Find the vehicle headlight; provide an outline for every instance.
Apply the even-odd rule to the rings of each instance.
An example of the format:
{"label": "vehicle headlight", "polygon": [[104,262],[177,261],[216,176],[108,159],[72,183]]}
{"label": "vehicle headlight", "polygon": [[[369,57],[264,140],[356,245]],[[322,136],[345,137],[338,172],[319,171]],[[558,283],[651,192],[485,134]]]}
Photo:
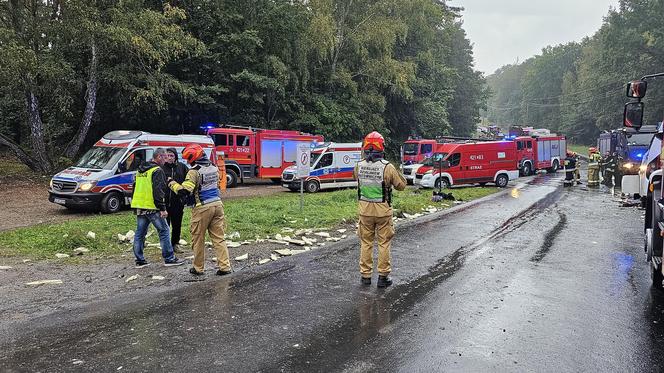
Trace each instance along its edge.
{"label": "vehicle headlight", "polygon": [[93,188],[95,184],[94,182],[83,182],[79,187],[79,191],[86,192]]}
{"label": "vehicle headlight", "polygon": [[624,167],[622,168],[629,169],[633,168],[634,165],[631,163],[626,163],[622,166]]}
{"label": "vehicle headlight", "polygon": [[640,165],[639,170],[642,172],[646,172],[648,167],[647,165],[642,165],[644,164]]}
{"label": "vehicle headlight", "polygon": [[49,183],[49,186],[52,190],[53,186],[53,179],[51,179]]}

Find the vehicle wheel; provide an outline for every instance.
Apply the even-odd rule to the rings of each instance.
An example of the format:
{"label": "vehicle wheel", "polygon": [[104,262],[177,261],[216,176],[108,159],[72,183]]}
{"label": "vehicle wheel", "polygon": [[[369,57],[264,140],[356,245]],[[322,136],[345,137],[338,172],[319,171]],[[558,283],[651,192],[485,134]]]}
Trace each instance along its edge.
{"label": "vehicle wheel", "polygon": [[530,163],[525,163],[522,169],[522,172],[523,176],[530,176],[532,172],[532,168]]}
{"label": "vehicle wheel", "polygon": [[116,192],[111,192],[106,194],[101,201],[100,207],[102,212],[107,214],[116,212],[120,211],[123,205],[122,199],[120,194]]}
{"label": "vehicle wheel", "polygon": [[495,182],[497,187],[504,188],[508,186],[509,180],[508,176],[504,174],[501,174],[496,177],[496,181]]}
{"label": "vehicle wheel", "polygon": [[557,172],[559,168],[559,164],[558,160],[554,160],[552,164],[552,167],[548,169],[548,172],[552,173],[556,173]]}
{"label": "vehicle wheel", "polygon": [[664,277],[662,273],[662,266],[661,261],[659,265],[655,266],[652,261],[649,264],[651,271],[652,287],[656,289],[662,289],[662,282],[664,279]]}
{"label": "vehicle wheel", "polygon": [[487,183],[485,182],[481,182],[477,184],[480,184],[478,185],[482,187],[486,186]]}
{"label": "vehicle wheel", "polygon": [[309,193],[315,193],[319,191],[320,189],[320,185],[318,181],[314,180],[310,180],[305,183],[305,190]]}
{"label": "vehicle wheel", "polygon": [[280,184],[281,182],[281,178],[273,178],[269,179],[271,180],[273,184]]}
{"label": "vehicle wheel", "polygon": [[449,189],[450,187],[450,183],[448,179],[446,178],[438,178],[435,182],[435,183],[434,187],[437,189],[441,188],[441,182],[442,184],[442,189]]}
{"label": "vehicle wheel", "polygon": [[232,169],[227,168],[226,171],[227,184],[227,188],[232,188],[237,186],[239,179],[239,178],[236,172]]}
{"label": "vehicle wheel", "polygon": [[410,179],[407,179],[407,185],[414,185],[414,181]]}

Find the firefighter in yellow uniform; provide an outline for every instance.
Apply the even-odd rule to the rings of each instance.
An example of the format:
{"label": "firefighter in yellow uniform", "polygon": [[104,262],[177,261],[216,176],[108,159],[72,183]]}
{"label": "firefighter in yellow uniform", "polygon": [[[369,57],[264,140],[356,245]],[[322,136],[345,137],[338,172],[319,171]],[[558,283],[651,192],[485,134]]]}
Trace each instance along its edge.
{"label": "firefighter in yellow uniform", "polygon": [[217,167],[207,158],[202,147],[197,144],[192,144],[185,147],[182,153],[183,158],[192,166],[181,185],[169,178],[168,183],[170,189],[179,194],[188,196],[189,205],[193,205],[190,230],[194,255],[193,266],[190,270],[190,274],[199,275],[204,274],[205,253],[205,233],[208,232],[216,252],[218,268],[216,274],[221,276],[232,273],[228,251],[224,236],[224,212],[219,189],[219,172]]}
{"label": "firefighter in yellow uniform", "polygon": [[384,160],[384,139],[379,133],[375,131],[366,136],[363,145],[364,159],[358,163],[355,169],[355,177],[358,181],[359,213],[359,222],[358,235],[361,241],[360,262],[361,284],[370,285],[373,271],[373,253],[374,239],[377,238],[378,244],[378,258],[377,271],[379,275],[377,283],[377,287],[389,287],[393,282],[388,276],[391,271],[391,241],[395,233],[392,217],[391,196],[392,189],[404,190],[406,186],[406,180],[391,163]]}
{"label": "firefighter in yellow uniform", "polygon": [[600,164],[601,160],[601,156],[598,151],[596,147],[590,147],[589,150],[588,176],[588,186],[599,186],[600,181],[599,174]]}

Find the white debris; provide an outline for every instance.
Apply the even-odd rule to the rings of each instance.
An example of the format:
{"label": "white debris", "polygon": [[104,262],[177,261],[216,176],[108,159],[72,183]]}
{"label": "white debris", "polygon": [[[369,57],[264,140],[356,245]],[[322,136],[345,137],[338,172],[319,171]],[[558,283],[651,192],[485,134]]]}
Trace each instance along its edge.
{"label": "white debris", "polygon": [[127,241],[133,241],[133,240],[135,236],[135,232],[131,230],[127,232],[125,236]]}
{"label": "white debris", "polygon": [[73,365],[79,365],[84,363],[84,361],[78,359],[74,359],[72,362]]}
{"label": "white debris", "polygon": [[317,232],[314,234],[320,237],[326,238],[330,237],[330,234],[327,232]]}
{"label": "white debris", "polygon": [[284,239],[282,235],[278,233],[275,235],[275,239],[281,241],[285,240]]}
{"label": "white debris", "polygon": [[125,282],[127,283],[135,280],[139,278],[141,276],[137,274],[132,276],[131,276],[127,278]]}
{"label": "white debris", "polygon": [[117,234],[117,238],[119,242],[123,242],[127,241],[127,237],[126,236],[121,234]]}
{"label": "white debris", "polygon": [[306,250],[291,250],[291,255],[295,255],[300,254],[308,251]]}
{"label": "white debris", "polygon": [[148,237],[152,236],[153,232],[152,228],[151,230],[150,228],[145,237],[147,238]]}
{"label": "white debris", "polygon": [[32,261],[29,259],[25,259],[21,262],[26,263],[28,263]]}
{"label": "white debris", "polygon": [[291,221],[287,221],[292,224],[296,224],[297,222],[297,220],[289,220]]}
{"label": "white debris", "polygon": [[145,246],[150,247],[158,247],[161,245],[158,243],[149,243]]}
{"label": "white debris", "polygon": [[243,241],[239,244],[243,245],[247,245],[251,243],[251,241]]}
{"label": "white debris", "polygon": [[66,238],[70,236],[67,234],[65,234],[61,237]]}
{"label": "white debris", "polygon": [[236,261],[244,261],[248,259],[248,253],[244,253],[246,254],[236,257],[235,258]]}
{"label": "white debris", "polygon": [[32,286],[37,286],[47,284],[61,284],[64,282],[61,280],[42,280],[38,281],[35,281],[26,283],[25,285]]}
{"label": "white debris", "polygon": [[239,232],[236,231],[228,235],[226,235],[227,240],[228,239],[240,239],[240,237],[241,237]]}
{"label": "white debris", "polygon": [[70,256],[69,254],[57,253],[55,255],[56,257],[61,259],[65,258],[69,258]]}
{"label": "white debris", "polygon": [[342,234],[346,232],[348,230],[346,229],[338,229],[337,231],[338,233],[342,233]]}
{"label": "white debris", "polygon": [[302,239],[303,242],[307,245],[313,245],[315,241],[312,240],[307,237],[303,236]]}
{"label": "white debris", "polygon": [[236,242],[232,241],[226,241],[227,247],[234,248],[241,246],[241,243]]}
{"label": "white debris", "polygon": [[304,246],[308,244],[303,240],[289,239],[288,238],[287,242],[300,246]]}
{"label": "white debris", "polygon": [[178,243],[180,244],[178,245],[186,246],[188,244],[187,241],[183,240],[185,239],[180,239]]}
{"label": "white debris", "polygon": [[75,249],[74,248],[73,253],[76,255],[83,255],[84,253],[88,253],[90,250],[87,248],[83,247],[79,247]]}
{"label": "white debris", "polygon": [[274,250],[274,252],[282,256],[288,256],[292,255],[292,253],[290,249],[282,249],[278,250]]}
{"label": "white debris", "polygon": [[322,247],[323,246],[327,245],[324,243],[318,243],[317,245]]}
{"label": "white debris", "polygon": [[284,227],[283,229],[282,227],[282,232],[285,233],[292,233],[296,231],[292,228],[288,227]]}
{"label": "white debris", "polygon": [[260,259],[259,261],[259,265],[261,265],[265,264],[272,261],[270,260],[272,259]]}
{"label": "white debris", "polygon": [[459,205],[459,204],[463,204],[465,202],[461,201],[454,201],[454,204]]}
{"label": "white debris", "polygon": [[151,278],[153,280],[165,280],[165,277],[163,276],[156,275],[152,275]]}
{"label": "white debris", "polygon": [[89,238],[94,239],[96,239],[96,234],[94,232],[90,231],[89,231],[86,236]]}
{"label": "white debris", "polygon": [[213,245],[212,242],[208,241],[206,241],[205,244],[207,246],[212,246]]}
{"label": "white debris", "polygon": [[295,235],[298,236],[304,235],[306,234],[310,234],[314,232],[312,231],[314,230],[306,228],[308,229],[299,229],[295,231]]}
{"label": "white debris", "polygon": [[0,270],[8,270],[13,268],[10,266],[0,266]]}
{"label": "white debris", "polygon": [[339,238],[344,239],[348,237],[348,235],[343,235]]}
{"label": "white debris", "polygon": [[330,237],[326,238],[326,241],[333,242],[337,242],[341,240],[341,238],[335,237]]}
{"label": "white debris", "polygon": [[191,256],[187,256],[185,259],[189,260],[193,260],[194,258],[194,257],[192,254]]}
{"label": "white debris", "polygon": [[271,243],[273,243],[285,245],[289,245],[289,242],[278,240],[268,239],[267,241]]}

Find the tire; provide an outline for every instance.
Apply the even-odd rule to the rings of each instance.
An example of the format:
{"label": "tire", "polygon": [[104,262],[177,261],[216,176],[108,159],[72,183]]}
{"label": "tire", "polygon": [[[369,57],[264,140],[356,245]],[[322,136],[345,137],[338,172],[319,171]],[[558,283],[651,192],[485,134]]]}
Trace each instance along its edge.
{"label": "tire", "polygon": [[319,191],[320,189],[320,185],[318,181],[314,180],[310,180],[305,183],[305,191],[308,193],[315,193]]}
{"label": "tire", "polygon": [[227,168],[226,171],[227,184],[227,188],[233,188],[237,186],[239,179],[237,172],[233,169]]}
{"label": "tire", "polygon": [[407,179],[407,185],[414,185],[414,180],[410,179]]}
{"label": "tire", "polygon": [[527,162],[523,165],[522,170],[523,177],[524,176],[530,176],[532,173],[532,167],[530,163],[528,162]]}
{"label": "tire", "polygon": [[100,204],[100,208],[103,213],[107,214],[119,212],[122,208],[123,204],[122,197],[118,192],[110,192],[105,195],[102,199]]}
{"label": "tire", "polygon": [[509,178],[508,176],[504,174],[497,175],[495,183],[497,187],[502,188],[508,187],[507,186],[509,182]]}
{"label": "tire", "polygon": [[657,265],[656,267],[652,261],[649,263],[651,274],[652,283],[652,287],[656,289],[662,290],[662,282],[664,279],[664,277],[662,273],[662,264]]}
{"label": "tire", "polygon": [[486,186],[487,183],[485,182],[481,182],[479,183],[478,183],[480,187],[482,187]]}
{"label": "tire", "polygon": [[280,184],[281,182],[281,178],[273,178],[269,179],[271,180],[273,184]]}
{"label": "tire", "polygon": [[559,164],[558,160],[554,160],[552,164],[552,167],[548,169],[548,172],[551,173],[555,173],[557,172],[559,168]]}
{"label": "tire", "polygon": [[435,181],[434,188],[437,189],[441,188],[441,181],[442,183],[442,189],[449,189],[450,187],[450,183],[448,179],[444,177],[445,178],[439,178]]}

